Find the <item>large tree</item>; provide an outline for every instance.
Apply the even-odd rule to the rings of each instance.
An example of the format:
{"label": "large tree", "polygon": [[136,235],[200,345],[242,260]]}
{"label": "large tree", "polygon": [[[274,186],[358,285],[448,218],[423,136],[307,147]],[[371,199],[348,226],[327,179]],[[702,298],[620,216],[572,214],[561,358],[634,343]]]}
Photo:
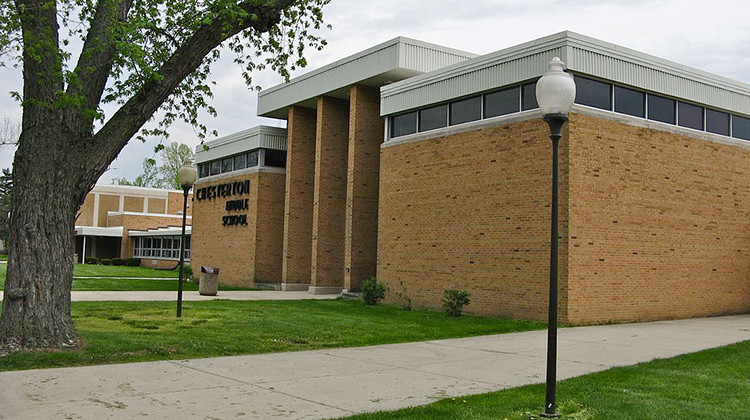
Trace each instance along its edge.
{"label": "large tree", "polygon": [[[0,2],[0,49],[6,64],[17,58],[23,73],[23,92],[16,95],[23,108],[21,133],[13,163],[13,198],[11,204],[9,256],[0,330],[0,353],[21,349],[76,346],[80,343],[70,316],[74,219],[87,193],[131,138],[147,135],[163,135],[167,126],[177,119],[186,120],[205,134],[206,129],[197,119],[201,110],[216,113],[206,102],[212,96],[208,76],[211,63],[217,60],[222,43],[233,53],[248,84],[252,72],[267,66],[287,77],[288,71],[305,64],[303,56],[306,47],[321,48],[324,42],[314,31],[322,25],[322,7],[330,0],[17,0]],[[105,117],[102,107],[106,102],[120,108]],[[159,110],[162,117],[153,125],[146,125]],[[70,50],[78,44],[79,51]]]}

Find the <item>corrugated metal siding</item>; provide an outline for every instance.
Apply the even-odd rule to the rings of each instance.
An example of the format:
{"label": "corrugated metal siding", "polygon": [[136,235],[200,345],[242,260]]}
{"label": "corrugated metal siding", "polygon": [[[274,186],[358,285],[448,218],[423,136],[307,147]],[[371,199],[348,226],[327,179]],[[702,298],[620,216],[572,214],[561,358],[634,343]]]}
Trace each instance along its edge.
{"label": "corrugated metal siding", "polygon": [[703,76],[694,78],[681,74],[684,70],[676,69],[671,71],[633,61],[625,57],[618,57],[603,52],[590,50],[577,46],[570,48],[570,54],[568,58],[568,68],[572,70],[643,89],[745,114],[750,113],[750,92],[741,93],[736,90],[703,80]]}
{"label": "corrugated metal siding", "polygon": [[399,53],[400,63],[399,67],[424,72],[428,72],[467,60],[466,56],[423,46],[409,43],[401,43]]}
{"label": "corrugated metal siding", "polygon": [[195,157],[196,163],[202,163],[259,148],[267,148],[279,150],[286,150],[286,130],[281,128],[262,126],[258,126],[250,129],[235,133],[229,135],[206,143],[210,150],[204,150],[202,145],[197,146]]}
{"label": "corrugated metal siding", "polygon": [[[381,115],[388,115],[438,102],[442,102],[468,95],[501,87],[538,77],[546,71],[550,59],[555,56],[564,57],[564,48],[559,46],[548,48],[530,55],[488,63],[481,67],[464,73],[455,73],[431,82],[427,81],[422,85],[389,91],[389,87],[384,87],[381,92]],[[473,60],[465,61],[466,67],[471,67]]]}

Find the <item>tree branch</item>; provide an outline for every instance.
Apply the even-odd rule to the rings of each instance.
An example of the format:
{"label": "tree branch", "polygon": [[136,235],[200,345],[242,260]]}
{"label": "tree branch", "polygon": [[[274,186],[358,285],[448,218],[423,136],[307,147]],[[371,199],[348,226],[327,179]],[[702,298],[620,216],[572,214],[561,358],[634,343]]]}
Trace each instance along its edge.
{"label": "tree branch", "polygon": [[126,20],[129,11],[134,0],[100,0],[98,4],[74,72],[75,78],[71,80],[66,93],[72,97],[80,95],[84,97],[83,109],[77,109],[71,118],[71,123],[88,132],[90,136],[93,125],[93,112],[97,110],[112,68],[116,50],[112,36],[111,30],[117,22]]}
{"label": "tree branch", "polygon": [[112,117],[93,137],[90,149],[94,154],[89,157],[96,163],[88,173],[83,174],[81,185],[85,190],[82,194],[88,192],[87,181],[98,179],[127,143],[152,116],[185,78],[201,65],[206,55],[225,40],[249,28],[253,28],[259,32],[266,32],[280,21],[282,12],[293,4],[294,0],[278,0],[271,4],[254,5],[252,1],[244,1],[239,5],[249,16],[255,15],[258,19],[230,20],[216,19],[198,28],[194,33],[161,67],[154,78],[144,84]]}

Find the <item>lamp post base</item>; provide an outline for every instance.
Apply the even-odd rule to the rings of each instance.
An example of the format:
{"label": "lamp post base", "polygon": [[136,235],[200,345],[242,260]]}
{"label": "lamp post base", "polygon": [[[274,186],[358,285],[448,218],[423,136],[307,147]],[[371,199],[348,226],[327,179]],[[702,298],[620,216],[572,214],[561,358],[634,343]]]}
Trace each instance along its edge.
{"label": "lamp post base", "polygon": [[561,414],[557,413],[541,413],[538,415],[542,418],[556,418],[561,417]]}

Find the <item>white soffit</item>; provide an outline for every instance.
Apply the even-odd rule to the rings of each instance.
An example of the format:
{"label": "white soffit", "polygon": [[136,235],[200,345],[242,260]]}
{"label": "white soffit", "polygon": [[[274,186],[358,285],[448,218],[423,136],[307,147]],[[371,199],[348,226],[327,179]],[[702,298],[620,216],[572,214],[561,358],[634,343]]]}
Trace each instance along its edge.
{"label": "white soffit", "polygon": [[288,107],[294,105],[315,108],[317,97],[325,95],[344,99],[348,99],[350,85],[360,84],[377,88],[387,84],[457,63],[478,56],[474,54],[403,37],[398,37],[295,78],[286,83],[260,91],[258,98],[258,116],[286,119]]}
{"label": "white soffit", "polygon": [[286,150],[286,129],[267,126],[257,126],[252,128],[228,135],[205,143],[209,150],[204,150],[203,144],[196,146],[196,152],[195,157],[196,163],[204,163],[213,160],[259,148],[265,148],[279,150]]}
{"label": "white soffit", "polygon": [[381,88],[381,115],[387,115],[446,101],[506,86],[540,77],[546,70],[550,59],[555,56],[560,57],[571,71],[604,79],[621,84],[742,114],[750,114],[750,85],[689,67],[633,50],[568,31],[559,33],[472,59],[458,64],[395,83]]}
{"label": "white soffit", "polygon": [[109,237],[123,237],[123,226],[109,227],[99,227],[79,226],[75,226],[75,236],[86,236]]}

